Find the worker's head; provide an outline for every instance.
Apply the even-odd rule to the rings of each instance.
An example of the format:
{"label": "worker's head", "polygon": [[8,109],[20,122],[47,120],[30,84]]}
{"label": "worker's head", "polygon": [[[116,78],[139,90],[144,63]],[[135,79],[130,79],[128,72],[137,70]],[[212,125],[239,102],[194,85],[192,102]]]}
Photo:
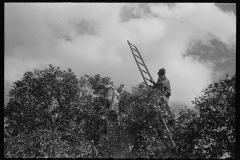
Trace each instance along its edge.
{"label": "worker's head", "polygon": [[107,88],[115,88],[113,84],[107,84],[109,85],[103,85]]}
{"label": "worker's head", "polygon": [[161,68],[157,74],[160,76],[165,75],[166,72],[164,68]]}

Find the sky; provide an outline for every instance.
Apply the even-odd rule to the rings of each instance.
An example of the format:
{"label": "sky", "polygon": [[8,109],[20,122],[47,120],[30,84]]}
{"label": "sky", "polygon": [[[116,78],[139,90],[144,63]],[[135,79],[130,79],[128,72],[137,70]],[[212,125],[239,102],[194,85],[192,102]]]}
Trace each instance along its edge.
{"label": "sky", "polygon": [[227,73],[229,77],[235,74],[236,70],[236,3],[200,3],[4,3],[4,105],[9,101],[8,93],[14,82],[21,79],[26,71],[32,71],[35,69],[43,69],[48,68],[50,64],[63,70],[71,69],[79,78],[85,74],[93,76],[97,74],[111,78],[115,86],[124,85],[126,90],[130,91],[132,86],[135,86],[143,82],[142,78],[127,42],[127,40],[137,47],[142,56],[147,67],[155,81],[157,81],[157,73],[160,68],[165,68],[166,72],[166,76],[170,82],[172,93],[169,102],[171,109],[176,109],[186,106],[192,108],[195,106],[191,103],[197,95],[200,96],[202,90],[212,83],[217,82],[225,78]]}

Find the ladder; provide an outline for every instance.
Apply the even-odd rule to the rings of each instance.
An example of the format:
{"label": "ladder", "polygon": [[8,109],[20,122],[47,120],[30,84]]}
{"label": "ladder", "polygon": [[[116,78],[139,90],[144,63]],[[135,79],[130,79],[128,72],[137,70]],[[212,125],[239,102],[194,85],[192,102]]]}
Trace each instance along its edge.
{"label": "ladder", "polygon": [[107,144],[108,152],[109,152],[108,156],[112,158],[122,158],[122,153],[121,130],[121,125],[120,120],[116,119],[117,118],[113,115],[109,115],[108,113],[107,118]]}
{"label": "ladder", "polygon": [[[134,58],[136,62],[140,72],[145,83],[148,89],[149,87],[149,86],[146,80],[148,80],[148,81],[153,80],[151,74],[150,76],[150,72],[149,72],[147,67],[140,53],[137,48],[137,47],[132,44],[127,40],[127,41],[132,52]],[[145,69],[144,71],[140,66],[140,65],[144,67]],[[146,78],[144,75],[144,74],[148,76],[149,78]],[[140,60],[141,62],[138,61]],[[150,78],[150,80],[148,79]]]}
{"label": "ladder", "polygon": [[[153,81],[152,77],[140,53],[137,48],[137,47],[132,44],[127,40],[127,41],[132,52],[134,58],[136,62],[143,79],[148,89],[150,88],[146,80],[150,81],[151,80]],[[158,109],[158,113],[159,113],[162,120],[167,131],[167,133],[171,141],[173,146],[175,147],[176,146],[170,134],[170,132],[166,123],[165,120],[164,120],[160,110]],[[143,73],[144,73],[149,76],[150,80],[149,79],[145,77]],[[144,71],[140,66],[140,65],[144,67],[145,69]],[[158,104],[158,108],[161,108],[159,106]],[[140,60],[141,60],[141,62],[137,61]],[[157,108],[156,105],[155,108]],[[162,92],[163,94],[163,91]]]}

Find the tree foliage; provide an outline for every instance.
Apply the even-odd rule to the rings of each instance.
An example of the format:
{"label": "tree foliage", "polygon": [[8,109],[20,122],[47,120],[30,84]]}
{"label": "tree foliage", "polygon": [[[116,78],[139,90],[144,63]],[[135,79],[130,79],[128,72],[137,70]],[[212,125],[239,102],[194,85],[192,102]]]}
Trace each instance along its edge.
{"label": "tree foliage", "polygon": [[198,131],[201,133],[198,138],[198,144],[196,147],[198,148],[196,153],[201,156],[209,158],[220,158],[225,153],[229,153],[233,158],[234,154],[235,134],[235,112],[236,104],[235,97],[236,75],[228,79],[223,80],[218,83],[212,84],[201,92],[205,93],[200,97],[195,100],[196,107],[199,111],[200,115],[197,123],[195,122],[198,126]]}
{"label": "tree foliage", "polygon": [[[50,65],[49,68],[42,70],[34,70],[34,72],[26,72],[21,80],[14,82],[12,88],[9,92],[10,100],[8,104],[4,107],[4,153],[5,157],[21,157],[25,158],[36,157],[109,157],[108,150],[106,146],[107,139],[106,118],[107,109],[104,94],[105,90],[103,85],[114,84],[109,77],[102,77],[98,75],[93,76],[85,75],[77,79],[76,75],[70,69],[63,71]],[[123,90],[124,86],[122,83],[117,89],[121,97],[119,104],[122,129],[122,149],[122,157],[129,158],[165,158],[169,157],[176,158],[194,158],[198,157],[209,158],[221,158],[226,152],[234,158],[235,130],[235,75],[230,79],[226,79],[217,83],[212,84],[207,88],[202,91],[204,95],[196,98],[194,102],[196,108],[195,110],[185,107],[179,111],[179,117],[176,118],[168,105],[157,106],[159,97],[154,90],[150,90],[145,87],[144,83],[132,87],[130,92]],[[170,132],[166,130],[162,117],[166,123]],[[169,135],[171,136],[176,146],[174,147]]]}
{"label": "tree foliage", "polygon": [[[27,146],[37,145],[38,141],[36,140],[39,135],[47,143],[56,144],[61,144],[68,145],[65,155],[68,151],[72,151],[72,146],[74,147],[74,151],[78,148],[82,148],[80,152],[86,152],[87,149],[81,146],[90,146],[91,150],[92,151],[85,155],[94,156],[97,147],[104,129],[104,125],[101,114],[104,114],[105,101],[102,97],[104,92],[101,88],[102,84],[110,84],[110,78],[97,75],[93,77],[86,75],[78,80],[73,72],[69,68],[68,71],[63,71],[50,65],[48,69],[40,70],[34,70],[34,72],[26,72],[21,80],[14,82],[12,88],[9,92],[10,100],[8,104],[4,108],[4,119],[5,123],[4,127],[5,153],[5,157],[31,157],[34,155],[27,151]],[[45,138],[39,133],[44,130],[61,138]],[[40,147],[41,149],[41,154],[34,152],[35,156],[38,155],[43,156],[44,149]],[[47,157],[53,157],[57,154],[55,150],[54,153],[45,155]],[[50,136],[52,134],[46,134],[46,136]],[[21,139],[22,143],[21,144],[19,139]],[[21,152],[14,152],[18,150]],[[31,139],[28,137],[34,137]]]}
{"label": "tree foliage", "polygon": [[123,117],[122,122],[125,127],[123,132],[126,134],[125,141],[125,145],[130,147],[128,155],[135,157],[140,157],[144,158],[153,157],[165,157],[170,154],[169,149],[171,149],[171,142],[169,139],[167,131],[161,118],[161,114],[164,119],[168,125],[169,129],[173,129],[174,115],[171,111],[168,105],[165,105],[159,108],[158,106],[157,99],[159,98],[153,90],[149,90],[143,85],[145,84],[140,84],[139,86],[133,87],[131,93],[125,92],[121,93],[121,99],[119,103]]}
{"label": "tree foliage", "polygon": [[44,129],[49,129],[53,130],[58,129],[66,130],[70,125],[69,124],[71,120],[72,115],[80,111],[78,106],[80,93],[79,90],[78,81],[75,75],[74,75],[69,68],[68,72],[63,72],[58,69],[60,68],[55,68],[50,65],[50,68],[43,70],[36,70],[33,72],[26,72],[21,80],[14,82],[12,88],[9,92],[10,100],[6,108],[4,113],[5,117],[7,117],[9,125],[8,129],[11,135],[12,136],[16,136],[20,133],[25,132],[30,134],[31,133],[39,128]]}
{"label": "tree foliage", "polygon": [[181,139],[179,138],[179,154],[188,153],[182,156],[192,157],[215,158],[220,158],[226,153],[232,157],[236,156],[234,155],[235,142],[235,110],[236,106],[235,101],[235,85],[236,77],[235,75],[231,78],[223,80],[218,83],[211,84],[211,85],[202,91],[203,95],[194,99],[193,104],[195,104],[196,112],[187,108],[185,108],[180,111],[180,115],[177,120],[178,127],[176,137],[185,137]]}

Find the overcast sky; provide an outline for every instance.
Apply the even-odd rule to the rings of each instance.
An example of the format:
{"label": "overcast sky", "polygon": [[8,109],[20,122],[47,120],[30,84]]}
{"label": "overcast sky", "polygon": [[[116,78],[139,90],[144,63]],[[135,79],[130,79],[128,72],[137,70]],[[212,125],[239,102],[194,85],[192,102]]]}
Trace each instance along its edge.
{"label": "overcast sky", "polygon": [[26,71],[32,71],[35,69],[45,69],[50,64],[63,70],[70,68],[79,78],[85,74],[92,75],[99,74],[103,76],[111,77],[115,86],[119,86],[121,82],[129,92],[131,87],[143,82],[142,78],[127,42],[127,39],[138,48],[154,80],[157,81],[157,73],[160,68],[165,68],[167,77],[170,81],[172,92],[170,99],[170,107],[175,108],[182,106],[194,107],[191,102],[196,97],[195,93],[201,96],[201,90],[213,82],[217,82],[222,79],[228,74],[230,76],[234,75],[236,70],[236,4],[222,3],[223,4],[205,3],[181,3],[179,4],[159,3],[44,3],[5,3],[4,8],[4,56],[5,61],[4,74],[4,103],[6,104],[9,99],[6,95],[14,82],[21,79]]}

